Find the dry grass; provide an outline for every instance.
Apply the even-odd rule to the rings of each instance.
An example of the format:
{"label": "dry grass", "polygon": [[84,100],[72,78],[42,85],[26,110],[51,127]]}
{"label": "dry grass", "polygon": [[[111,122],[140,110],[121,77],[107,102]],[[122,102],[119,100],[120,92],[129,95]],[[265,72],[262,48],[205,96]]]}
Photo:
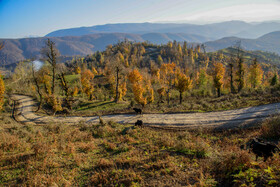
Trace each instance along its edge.
{"label": "dry grass", "polygon": [[121,125],[111,122],[104,124],[86,124],[80,123],[72,126],[61,124],[33,125],[23,125],[13,122],[7,114],[3,114],[0,129],[0,186],[7,186],[91,186],[186,186],[190,185],[199,186],[238,186],[242,185],[253,186],[275,186],[280,185],[280,155],[276,154],[265,162],[261,159],[256,163],[254,154],[238,148],[252,137],[268,134],[273,131],[277,120],[273,118],[269,121],[265,122],[263,127],[260,131],[252,130],[216,132],[203,131],[187,132],[173,132],[153,130],[148,128],[137,128],[127,125]]}

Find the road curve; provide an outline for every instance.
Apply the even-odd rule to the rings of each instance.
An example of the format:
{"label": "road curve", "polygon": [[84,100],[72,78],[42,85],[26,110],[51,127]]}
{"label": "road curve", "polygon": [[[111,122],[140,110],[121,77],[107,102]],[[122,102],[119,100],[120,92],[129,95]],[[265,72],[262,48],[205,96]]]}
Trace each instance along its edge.
{"label": "road curve", "polygon": [[[142,116],[133,114],[127,114],[105,115],[101,117],[105,121],[109,121],[111,120],[123,124],[134,124],[138,120],[143,120],[144,124],[153,127],[179,129],[189,128],[208,127],[212,128],[225,129],[238,127],[242,128],[257,124],[266,118],[274,114],[280,113],[280,103],[271,104],[232,110],[222,111],[218,112],[196,113],[188,113],[166,114],[143,114]],[[11,95],[11,99],[15,101],[15,106],[14,115],[16,120],[21,123],[34,123],[39,124],[52,123],[56,123],[73,124],[82,121],[86,123],[99,123],[99,116],[83,117],[68,116],[66,117],[44,116],[39,115],[34,112],[36,104],[32,97],[24,95]]]}

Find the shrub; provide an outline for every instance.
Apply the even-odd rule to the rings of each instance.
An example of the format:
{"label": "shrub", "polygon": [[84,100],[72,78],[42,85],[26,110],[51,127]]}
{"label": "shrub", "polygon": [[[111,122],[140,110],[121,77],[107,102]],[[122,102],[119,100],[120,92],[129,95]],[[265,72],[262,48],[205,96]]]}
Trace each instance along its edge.
{"label": "shrub", "polygon": [[280,116],[274,116],[265,121],[262,125],[260,130],[260,134],[263,138],[270,139],[279,139],[280,137]]}

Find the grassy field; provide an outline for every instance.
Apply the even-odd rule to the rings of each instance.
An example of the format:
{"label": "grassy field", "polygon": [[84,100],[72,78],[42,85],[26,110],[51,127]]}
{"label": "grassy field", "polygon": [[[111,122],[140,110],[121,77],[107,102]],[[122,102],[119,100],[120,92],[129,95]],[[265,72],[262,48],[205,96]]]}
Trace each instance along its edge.
{"label": "grassy field", "polygon": [[261,128],[236,131],[213,132],[204,130],[175,132],[145,128],[136,128],[130,125],[122,125],[111,122],[104,124],[86,124],[80,123],[73,125],[56,124],[38,125],[26,125],[18,124],[10,118],[10,114],[2,113],[0,120],[0,186],[111,186],[184,186],[188,185],[203,186],[239,186],[243,185],[250,186],[280,186],[280,155],[276,154],[265,162],[260,158],[255,162],[255,155],[247,150],[241,150],[240,146],[245,143],[251,138],[258,136],[277,142],[280,136],[280,118],[276,116],[264,122]]}

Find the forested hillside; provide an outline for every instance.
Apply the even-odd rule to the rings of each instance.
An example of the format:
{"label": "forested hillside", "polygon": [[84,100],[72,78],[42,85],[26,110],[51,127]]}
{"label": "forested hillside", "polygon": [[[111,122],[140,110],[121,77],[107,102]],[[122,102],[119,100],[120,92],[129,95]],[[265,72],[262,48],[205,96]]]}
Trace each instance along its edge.
{"label": "forested hillside", "polygon": [[[118,107],[113,109],[114,112],[128,109],[128,105],[132,106],[136,105],[146,108],[148,105],[149,110],[156,112],[163,102],[168,104],[164,106],[173,106],[162,111],[197,111],[201,110],[208,111],[224,109],[268,103],[278,101],[277,97],[269,95],[263,96],[264,100],[255,100],[254,96],[253,102],[248,100],[234,105],[230,102],[220,106],[204,105],[196,105],[183,104],[185,100],[189,97],[197,97],[191,101],[194,102],[201,97],[227,97],[231,94],[247,93],[269,89],[278,84],[278,69],[270,60],[279,60],[278,56],[268,55],[264,53],[245,51],[239,47],[235,48],[230,48],[214,53],[205,53],[204,46],[196,45],[191,47],[185,42],[182,44],[175,41],[162,46],[146,43],[136,43],[128,41],[124,41],[114,45],[109,45],[104,51],[91,54],[84,57],[76,57],[62,65],[57,62],[59,51],[56,51],[55,65],[47,55],[45,66],[36,72],[31,73],[30,63],[26,62],[20,63],[13,74],[9,90],[36,95],[41,95],[42,102],[49,106],[56,112],[65,108],[72,109],[72,101],[81,98],[90,101],[115,101],[115,103],[124,102]],[[87,110],[82,103],[74,106],[78,110]],[[46,47],[41,50],[44,55]],[[176,105],[177,102],[184,105]],[[51,42],[54,47],[55,43]]]}

